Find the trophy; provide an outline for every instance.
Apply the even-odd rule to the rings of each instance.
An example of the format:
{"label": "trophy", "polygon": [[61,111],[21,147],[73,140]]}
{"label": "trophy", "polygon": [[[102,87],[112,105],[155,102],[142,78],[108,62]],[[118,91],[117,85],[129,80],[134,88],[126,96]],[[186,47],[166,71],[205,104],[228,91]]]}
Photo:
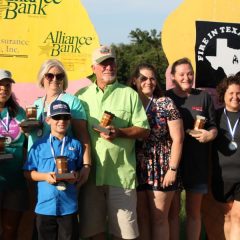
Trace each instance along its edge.
{"label": "trophy", "polygon": [[58,156],[55,158],[56,162],[56,169],[57,167],[56,179],[57,181],[72,180],[76,178],[74,173],[73,172],[69,172],[68,169],[68,160],[66,156]]}
{"label": "trophy", "polygon": [[37,116],[37,107],[35,106],[28,106],[27,105],[26,110],[27,119],[32,120],[36,120]]}
{"label": "trophy", "polygon": [[188,128],[187,133],[192,134],[196,134],[201,132],[197,130],[202,129],[203,129],[206,122],[206,118],[204,116],[198,115],[197,114],[196,119],[194,123],[194,127],[193,129],[189,129]]}
{"label": "trophy", "polygon": [[20,125],[22,127],[41,127],[42,125],[42,123],[38,120],[37,119],[37,106],[34,106],[30,105],[32,106],[27,106],[26,109],[26,115],[27,119],[21,122]]}
{"label": "trophy", "polygon": [[14,154],[8,153],[5,152],[5,148],[8,142],[8,137],[6,137],[0,136],[0,161],[6,160],[13,159],[13,155]]}
{"label": "trophy", "polygon": [[108,135],[110,134],[110,130],[105,127],[109,126],[111,124],[112,120],[113,119],[115,115],[110,112],[106,111],[105,110],[99,125],[93,125],[93,129],[98,132],[102,132],[107,134]]}

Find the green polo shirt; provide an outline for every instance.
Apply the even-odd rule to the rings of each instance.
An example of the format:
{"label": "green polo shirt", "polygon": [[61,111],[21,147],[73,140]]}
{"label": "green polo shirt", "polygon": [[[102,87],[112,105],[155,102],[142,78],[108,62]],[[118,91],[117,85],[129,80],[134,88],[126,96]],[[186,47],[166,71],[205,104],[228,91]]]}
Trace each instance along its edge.
{"label": "green polo shirt", "polygon": [[[95,175],[96,184],[97,186],[108,185],[130,189],[134,189],[136,186],[136,172],[135,165],[136,167],[135,150],[135,140],[126,138],[117,138],[110,142],[100,137],[99,133],[93,130],[92,126],[100,123],[104,111],[112,112],[115,116],[111,124],[112,125],[118,128],[125,128],[135,126],[148,129],[149,127],[146,115],[138,94],[132,89],[117,82],[117,81],[112,84],[107,86],[104,90],[104,92],[94,83],[86,88],[80,90],[76,94],[81,100],[86,112],[88,123],[88,129],[90,134],[91,140],[92,158],[94,162],[96,170],[91,172]],[[92,180],[94,176],[91,175]]]}

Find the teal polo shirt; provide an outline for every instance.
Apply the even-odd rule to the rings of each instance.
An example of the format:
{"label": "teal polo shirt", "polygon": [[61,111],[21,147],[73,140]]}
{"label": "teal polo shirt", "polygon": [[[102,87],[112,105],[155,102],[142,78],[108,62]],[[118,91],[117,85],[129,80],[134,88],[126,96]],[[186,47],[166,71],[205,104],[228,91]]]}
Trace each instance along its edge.
{"label": "teal polo shirt", "polygon": [[[20,129],[19,124],[26,118],[25,111],[19,106],[17,115],[13,118],[12,116],[9,120],[8,131],[4,128],[4,124],[0,123],[0,136],[6,136],[11,137],[11,143],[5,145],[5,152],[13,154],[13,159],[6,160],[0,162],[0,191],[16,189],[22,188],[26,188],[26,182],[23,173],[22,167],[25,160],[23,153],[23,149],[25,140],[25,136]],[[7,108],[4,108],[0,115],[0,119],[7,124]]]}
{"label": "teal polo shirt", "polygon": [[[44,116],[46,116],[46,110],[48,109],[44,109],[44,97],[41,98],[38,98],[34,103],[35,106],[37,106],[37,119],[43,121],[43,132],[42,136],[37,136],[37,128],[36,130],[32,130],[29,134],[28,141],[28,151],[29,151],[34,142],[38,139],[50,133],[50,127],[45,121],[42,116],[44,112]],[[57,99],[65,102],[69,105],[71,113],[71,115],[73,119],[77,119],[86,120],[86,117],[84,109],[80,101],[77,97],[67,93],[64,93]],[[68,135],[73,137],[74,133],[72,131],[71,124],[68,129]]]}
{"label": "teal polo shirt", "polygon": [[95,176],[91,176],[92,179],[94,177],[97,186],[108,185],[130,189],[134,189],[136,186],[136,174],[135,143],[135,139],[121,138],[117,138],[110,142],[100,137],[99,133],[93,130],[92,126],[100,123],[104,111],[112,112],[115,116],[111,124],[112,125],[118,128],[125,128],[133,126],[149,129],[147,117],[138,94],[131,88],[116,82],[105,87],[104,92],[94,83],[76,93],[76,94],[83,104],[86,114],[88,123],[88,128],[91,140],[92,158],[95,165],[96,171],[92,171]]}

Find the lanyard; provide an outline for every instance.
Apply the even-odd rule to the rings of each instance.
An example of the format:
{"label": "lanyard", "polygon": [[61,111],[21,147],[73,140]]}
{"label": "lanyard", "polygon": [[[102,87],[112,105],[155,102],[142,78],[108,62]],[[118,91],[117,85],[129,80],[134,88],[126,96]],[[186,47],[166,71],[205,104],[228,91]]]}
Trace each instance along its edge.
{"label": "lanyard", "polygon": [[146,113],[147,113],[151,105],[153,100],[153,95],[150,99],[150,100],[147,105],[145,109]]}
{"label": "lanyard", "polygon": [[[46,102],[46,96],[47,98],[46,94],[42,100],[43,104],[42,107],[43,105],[40,117],[40,121],[43,123],[45,119],[44,110]],[[64,93],[63,92],[59,94],[54,100],[55,101],[56,100],[60,100]]]}
{"label": "lanyard", "polygon": [[[55,156],[55,152],[53,146],[52,139],[52,135],[50,134],[49,138],[51,151],[52,153],[52,155],[54,159],[55,165],[56,163]],[[63,156],[65,145],[66,138],[64,137],[62,141],[62,143],[60,155]]]}
{"label": "lanyard", "polygon": [[234,137],[236,130],[239,120],[239,116],[238,118],[234,125],[233,129],[231,125],[231,124],[226,112],[226,110],[224,107],[224,113],[226,116],[227,121],[228,125],[228,127],[230,134],[232,138],[232,141],[234,141]]}
{"label": "lanyard", "polygon": [[0,122],[6,131],[8,132],[9,130],[10,119],[8,109],[7,111],[6,119],[6,123],[2,120],[4,119],[0,119]]}

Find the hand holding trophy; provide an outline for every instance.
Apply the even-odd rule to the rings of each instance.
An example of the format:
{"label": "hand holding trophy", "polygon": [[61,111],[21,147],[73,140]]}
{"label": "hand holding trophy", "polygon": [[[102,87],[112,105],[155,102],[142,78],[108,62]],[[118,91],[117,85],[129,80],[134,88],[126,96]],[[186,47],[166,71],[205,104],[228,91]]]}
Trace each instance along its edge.
{"label": "hand holding trophy", "polygon": [[191,135],[192,134],[194,134],[201,133],[197,130],[202,129],[203,129],[206,122],[206,118],[204,116],[198,115],[197,114],[196,119],[194,123],[194,128],[192,129],[187,129],[186,132]]}
{"label": "hand holding trophy", "polygon": [[8,139],[12,139],[7,137],[1,136],[0,137],[0,161],[3,160],[13,159],[13,154],[9,153],[6,153],[5,149],[6,145],[12,143],[8,141],[10,140]]}
{"label": "hand holding trophy", "polygon": [[68,160],[66,156],[58,156],[54,159],[56,160],[56,165],[57,171],[56,175],[57,187],[59,190],[65,190],[66,188],[66,184],[65,182],[77,179],[74,173],[75,172],[69,172],[68,169]]}
{"label": "hand holding trophy", "polygon": [[27,106],[26,109],[26,117],[28,118],[20,123],[20,127],[22,127],[26,133],[27,131],[28,133],[28,129],[34,128],[38,127],[36,128],[41,128],[42,124],[41,121],[37,120],[37,106]]}
{"label": "hand holding trophy", "polygon": [[108,135],[110,134],[110,130],[107,128],[106,127],[110,125],[112,121],[112,119],[116,116],[110,112],[106,111],[104,111],[102,118],[99,125],[93,125],[93,129],[98,132],[102,132]]}

